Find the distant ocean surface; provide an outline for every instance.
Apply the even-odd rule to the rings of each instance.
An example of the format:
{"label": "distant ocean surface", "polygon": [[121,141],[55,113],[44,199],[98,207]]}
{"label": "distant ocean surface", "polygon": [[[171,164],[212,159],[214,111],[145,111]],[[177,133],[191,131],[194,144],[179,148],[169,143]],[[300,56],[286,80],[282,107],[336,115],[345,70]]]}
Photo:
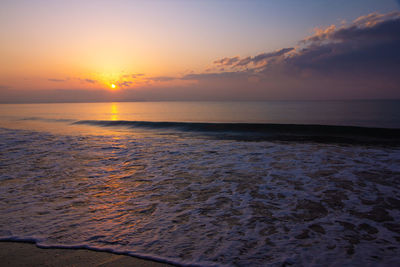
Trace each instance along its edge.
{"label": "distant ocean surface", "polygon": [[25,119],[32,117],[57,120],[112,120],[166,122],[194,122],[217,123],[268,123],[291,124],[311,124],[393,128],[400,128],[400,100],[366,101],[297,101],[245,102],[132,102],[110,103],[86,103],[44,104],[0,104],[0,114],[2,120],[6,118]]}
{"label": "distant ocean surface", "polygon": [[326,101],[276,102],[142,102],[108,103],[0,104],[0,240],[16,240],[36,242],[40,247],[81,247],[122,253],[182,265],[215,266],[265,266],[300,265],[313,266],[396,265],[400,259],[400,101]]}

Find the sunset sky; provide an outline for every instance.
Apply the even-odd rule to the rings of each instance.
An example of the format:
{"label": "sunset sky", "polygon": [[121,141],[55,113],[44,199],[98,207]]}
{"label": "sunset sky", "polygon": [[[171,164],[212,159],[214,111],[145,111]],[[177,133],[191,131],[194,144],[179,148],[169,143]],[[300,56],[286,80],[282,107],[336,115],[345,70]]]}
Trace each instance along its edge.
{"label": "sunset sky", "polygon": [[342,99],[400,99],[400,2],[392,0],[352,0],[324,1],[320,0],[224,1],[207,0],[197,1],[115,1],[70,1],[2,0],[0,6],[0,102],[39,102],[159,100],[265,100]]}

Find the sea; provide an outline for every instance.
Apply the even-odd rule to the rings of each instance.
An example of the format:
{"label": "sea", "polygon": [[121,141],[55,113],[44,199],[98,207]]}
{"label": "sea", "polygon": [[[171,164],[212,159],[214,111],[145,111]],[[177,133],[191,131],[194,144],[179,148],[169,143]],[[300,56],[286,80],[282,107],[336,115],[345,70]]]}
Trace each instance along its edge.
{"label": "sea", "polygon": [[133,102],[99,103],[0,104],[0,241],[15,241],[32,242],[43,248],[82,248],[119,253],[184,266],[396,266],[400,261],[400,100],[361,101],[285,101],[255,102]]}

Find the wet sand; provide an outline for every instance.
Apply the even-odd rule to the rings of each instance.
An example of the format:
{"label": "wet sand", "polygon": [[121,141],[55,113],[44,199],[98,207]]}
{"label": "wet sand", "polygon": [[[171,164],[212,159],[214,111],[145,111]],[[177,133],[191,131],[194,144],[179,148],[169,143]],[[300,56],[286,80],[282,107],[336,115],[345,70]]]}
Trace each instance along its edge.
{"label": "wet sand", "polygon": [[121,266],[164,267],[172,267],[173,265],[142,259],[124,255],[120,255],[106,252],[101,252],[84,249],[45,249],[39,248],[34,244],[18,242],[0,242],[0,266],[54,266],[60,267],[65,266],[72,266],[76,267],[83,266],[100,266],[104,267]]}

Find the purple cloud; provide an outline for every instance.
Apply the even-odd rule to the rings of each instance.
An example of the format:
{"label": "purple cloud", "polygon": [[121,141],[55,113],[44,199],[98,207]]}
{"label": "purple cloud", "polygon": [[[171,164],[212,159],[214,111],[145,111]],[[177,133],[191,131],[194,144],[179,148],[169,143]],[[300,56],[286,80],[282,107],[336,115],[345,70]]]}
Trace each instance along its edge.
{"label": "purple cloud", "polygon": [[322,32],[318,32],[314,35],[300,42],[307,45],[286,59],[284,64],[288,67],[295,67],[302,70],[307,69],[324,73],[335,71],[336,72],[345,72],[352,71],[356,73],[365,72],[365,74],[375,76],[379,73],[385,71],[386,74],[399,72],[400,68],[400,12],[395,12],[384,15],[376,14],[372,14],[358,18],[352,24],[338,28],[329,27],[328,29]]}
{"label": "purple cloud", "polygon": [[[307,99],[356,98],[400,98],[400,11],[386,14],[371,14],[360,17],[349,24],[340,27],[332,26],[319,30],[314,34],[300,41],[298,48],[283,48],[273,52],[260,54],[242,59],[225,58],[215,61],[220,65],[224,63],[230,63],[230,59],[235,59],[235,63],[231,65],[224,65],[229,69],[224,72],[192,74],[183,78],[197,80],[203,88],[214,86],[226,91],[226,95],[229,96],[227,87],[232,91],[230,95],[237,93],[239,98],[250,94],[263,99],[276,98],[284,99],[299,98]],[[252,79],[256,73],[258,79]],[[233,92],[235,87],[238,92]]]}
{"label": "purple cloud", "polygon": [[131,81],[122,81],[124,82],[119,82],[118,85],[120,87],[127,87],[131,86],[133,82]]}
{"label": "purple cloud", "polygon": [[284,48],[277,51],[268,53],[264,53],[257,55],[251,59],[251,63],[252,61],[255,65],[256,64],[267,59],[274,57],[278,57],[283,55],[295,49],[293,48]]}
{"label": "purple cloud", "polygon": [[148,77],[147,79],[152,81],[161,82],[169,81],[177,79],[177,77],[167,76],[157,76],[155,77]]}
{"label": "purple cloud", "polygon": [[291,51],[295,49],[293,48],[282,48],[282,49],[272,52],[259,54],[253,57],[239,58],[241,57],[237,56],[230,58],[226,57],[215,61],[213,63],[220,66],[231,67],[229,66],[236,67],[248,67],[251,63],[255,65],[262,63],[265,63],[266,60],[273,58],[282,56]]}
{"label": "purple cloud", "polygon": [[121,77],[126,78],[134,78],[132,79],[139,77],[144,76],[144,74],[140,73],[136,73],[138,74],[126,74]]}
{"label": "purple cloud", "polygon": [[81,79],[81,81],[93,84],[97,82],[96,80],[90,79]]}
{"label": "purple cloud", "polygon": [[224,58],[214,61],[214,64],[223,65],[229,66],[234,64],[234,63],[238,62],[240,58],[237,55],[236,57],[230,58]]}

